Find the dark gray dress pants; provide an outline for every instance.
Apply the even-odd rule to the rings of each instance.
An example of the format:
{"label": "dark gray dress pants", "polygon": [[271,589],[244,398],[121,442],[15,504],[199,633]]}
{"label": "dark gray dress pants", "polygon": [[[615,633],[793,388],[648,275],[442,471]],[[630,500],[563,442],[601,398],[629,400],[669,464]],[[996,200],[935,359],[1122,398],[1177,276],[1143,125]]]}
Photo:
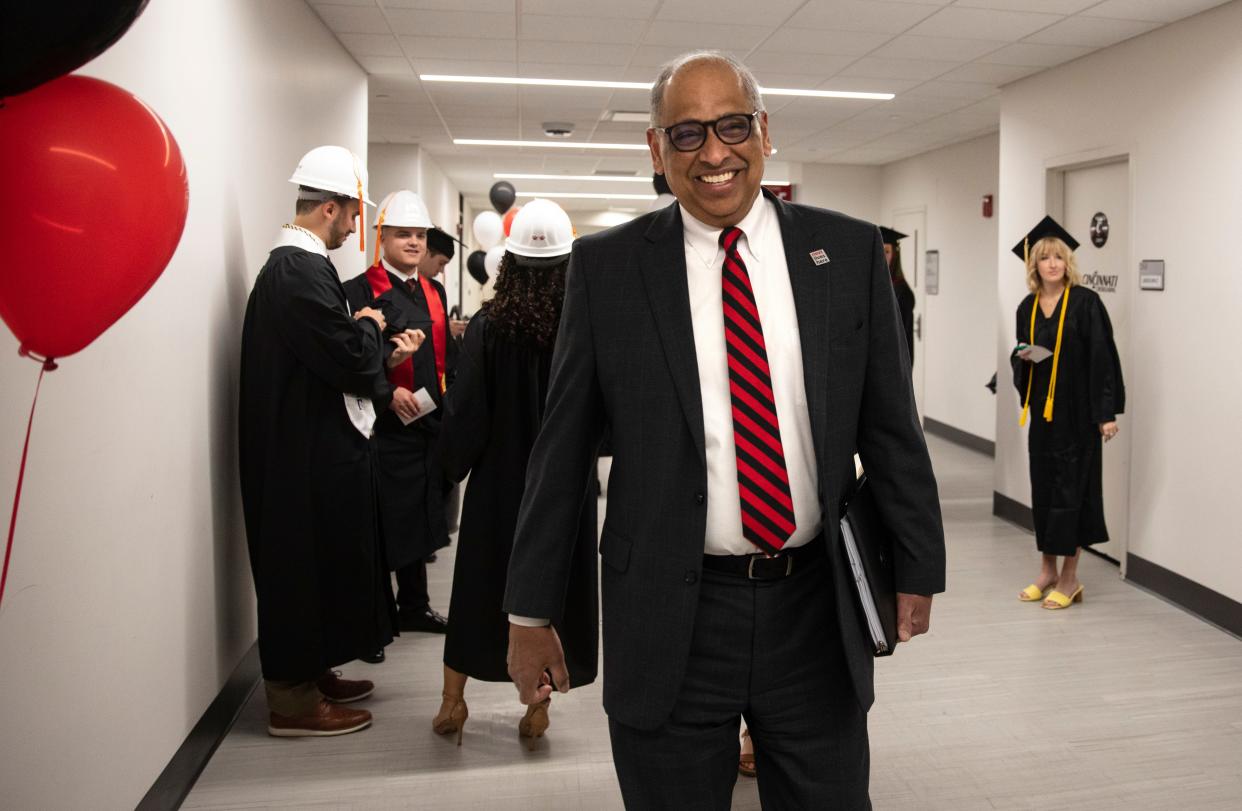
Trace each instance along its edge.
{"label": "dark gray dress pants", "polygon": [[704,569],[688,670],[670,719],[654,731],[637,730],[609,719],[614,762],[626,807],[631,811],[654,809],[724,811],[730,808],[739,752],[739,719],[744,716],[755,744],[760,797],[763,807],[775,811],[868,809],[869,747],[865,714],[859,705],[846,670],[826,559],[822,558],[787,578],[757,582]]}

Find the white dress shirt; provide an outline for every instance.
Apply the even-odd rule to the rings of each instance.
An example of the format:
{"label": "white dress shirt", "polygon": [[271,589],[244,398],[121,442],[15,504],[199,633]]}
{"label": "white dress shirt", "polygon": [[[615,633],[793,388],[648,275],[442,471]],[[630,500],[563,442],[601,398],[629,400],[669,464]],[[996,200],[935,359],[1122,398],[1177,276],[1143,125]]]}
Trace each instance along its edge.
{"label": "white dress shirt", "polygon": [[[761,195],[737,227],[744,232],[737,245],[749,277],[762,324],[797,529],[785,544],[787,550],[808,543],[821,531],[823,518],[818,499],[818,475],[806,396],[800,339],[791,284],[774,204]],[[686,272],[703,412],[708,485],[704,553],[716,555],[745,555],[761,551],[743,537],[742,530],[722,297],[724,251],[718,243],[722,230],[698,221],[682,206],[681,211],[684,228]],[[510,622],[524,626],[546,626],[549,620],[510,615]]]}
{"label": "white dress shirt", "polygon": [[417,277],[417,269],[413,272],[408,274],[398,269],[394,266],[385,258],[381,256],[381,265],[390,273],[396,276],[404,282],[408,286],[409,281]]}
{"label": "white dress shirt", "polygon": [[[749,277],[762,325],[795,517],[796,529],[784,548],[801,546],[814,538],[822,528],[816,463],[807,402],[800,340],[793,295],[779,223],[773,203],[761,195],[737,227],[744,233],[737,245]],[[719,245],[721,230],[697,221],[683,206],[681,212],[684,226],[687,279],[704,420],[705,447],[708,478],[705,553],[716,555],[748,555],[760,550],[743,537],[742,530],[722,298],[722,270],[725,253]]]}

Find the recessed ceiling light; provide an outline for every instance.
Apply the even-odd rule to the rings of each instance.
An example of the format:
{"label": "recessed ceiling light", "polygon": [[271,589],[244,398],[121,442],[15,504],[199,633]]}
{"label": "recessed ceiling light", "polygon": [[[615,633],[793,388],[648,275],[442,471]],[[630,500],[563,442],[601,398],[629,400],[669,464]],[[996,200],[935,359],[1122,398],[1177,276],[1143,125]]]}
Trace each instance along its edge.
{"label": "recessed ceiling light", "polygon": [[[423,81],[436,82],[476,83],[529,86],[547,86],[618,89],[650,90],[653,83],[534,78],[422,74],[418,77]],[[760,86],[760,92],[765,95],[774,95],[824,98],[890,100],[895,96],[891,93],[881,93],[785,88],[771,88]]]}
{"label": "recessed ceiling light", "polygon": [[615,122],[634,123],[649,123],[650,119],[650,112],[642,111],[611,111],[605,116],[604,120]]}
{"label": "recessed ceiling light", "polygon": [[572,141],[544,141],[455,138],[453,143],[459,145],[551,148],[584,149],[633,150],[647,151],[649,147],[645,144],[620,144]]}

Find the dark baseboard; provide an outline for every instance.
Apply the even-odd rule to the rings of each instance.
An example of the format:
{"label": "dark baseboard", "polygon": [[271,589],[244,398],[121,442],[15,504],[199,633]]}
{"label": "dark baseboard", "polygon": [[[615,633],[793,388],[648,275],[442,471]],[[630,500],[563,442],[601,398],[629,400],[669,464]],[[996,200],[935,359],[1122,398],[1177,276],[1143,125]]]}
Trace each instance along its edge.
{"label": "dark baseboard", "polygon": [[1030,532],[1034,532],[1033,516],[1031,508],[998,492],[994,491],[993,496],[993,514]]}
{"label": "dark baseboard", "polygon": [[972,434],[928,417],[924,416],[923,420],[925,432],[942,438],[972,450],[982,453],[991,457],[995,457],[995,442]]}
{"label": "dark baseboard", "polygon": [[160,811],[179,808],[231,727],[238,714],[261,679],[257,642],[248,650],[213,701],[141,801],[136,807],[137,811]]}
{"label": "dark baseboard", "polygon": [[1242,604],[1189,579],[1131,553],[1127,555],[1126,579],[1164,598],[1185,610],[1237,636],[1242,636]]}

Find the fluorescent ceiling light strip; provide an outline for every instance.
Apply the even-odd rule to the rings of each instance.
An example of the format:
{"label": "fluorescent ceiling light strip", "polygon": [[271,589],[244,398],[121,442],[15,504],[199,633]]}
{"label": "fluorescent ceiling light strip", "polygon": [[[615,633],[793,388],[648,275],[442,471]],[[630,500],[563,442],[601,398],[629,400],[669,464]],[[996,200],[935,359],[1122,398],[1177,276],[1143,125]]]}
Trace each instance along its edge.
{"label": "fluorescent ceiling light strip", "polygon": [[543,198],[603,199],[650,200],[657,199],[655,194],[620,194],[598,193],[558,192],[541,192],[517,192],[516,196],[520,197]]}
{"label": "fluorescent ceiling light strip", "polygon": [[648,151],[649,147],[645,144],[618,144],[572,141],[540,141],[518,140],[474,139],[455,138],[453,143],[459,145],[525,147],[548,148],[632,150]]}
{"label": "fluorescent ceiling light strip", "polygon": [[421,74],[419,78],[423,81],[438,82],[475,83],[513,85],[581,87],[594,88],[650,90],[652,83],[558,79],[543,79],[535,78]]}
{"label": "fluorescent ceiling light strip", "polygon": [[[518,173],[494,173],[493,177],[497,179],[571,181],[629,182],[652,183],[651,177],[631,176],[577,175],[538,174]],[[765,178],[761,182],[765,185],[789,185],[789,180],[773,180]]]}
{"label": "fluorescent ceiling light strip", "polygon": [[[419,78],[424,81],[513,85],[528,86],[549,86],[616,89],[650,90],[653,83],[532,78],[421,74]],[[891,93],[882,93],[786,88],[760,87],[760,92],[765,95],[775,95],[820,98],[860,99],[871,100],[892,100],[895,96]]]}

